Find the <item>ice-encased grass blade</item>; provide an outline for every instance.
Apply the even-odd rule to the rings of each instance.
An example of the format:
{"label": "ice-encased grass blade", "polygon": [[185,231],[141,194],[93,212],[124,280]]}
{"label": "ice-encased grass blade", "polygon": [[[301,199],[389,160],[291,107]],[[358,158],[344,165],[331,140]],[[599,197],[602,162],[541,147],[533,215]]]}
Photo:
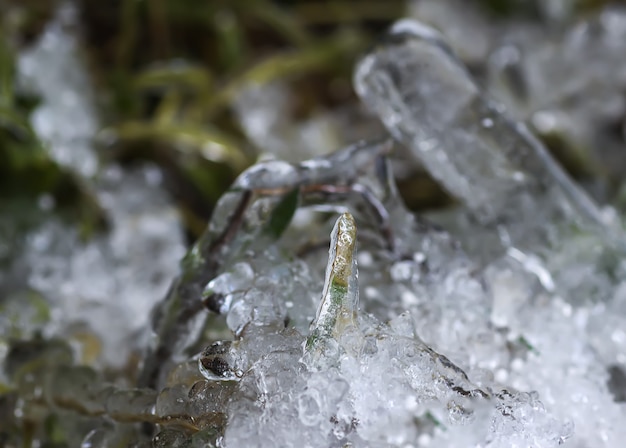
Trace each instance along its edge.
{"label": "ice-encased grass blade", "polygon": [[356,259],[356,238],[357,230],[355,221],[351,213],[344,213],[337,220],[331,234],[331,242],[329,252],[329,258],[326,270],[325,281],[321,302],[316,317],[311,326],[310,335],[305,344],[305,361],[311,366],[317,365],[320,359],[339,351],[341,337],[348,332],[358,328],[357,315],[359,301],[357,280],[358,274]]}
{"label": "ice-encased grass blade", "polygon": [[[138,384],[143,387],[155,387],[162,383],[164,367],[170,362],[173,356],[182,352],[196,341],[206,317],[201,312],[205,306],[219,312],[222,305],[218,297],[208,290],[204,296],[204,302],[200,299],[207,284],[216,277],[252,243],[258,249],[281,235],[304,196],[311,193],[325,192],[324,197],[327,203],[333,195],[333,187],[340,186],[338,196],[346,193],[366,195],[360,190],[350,187],[358,179],[374,167],[381,156],[390,151],[387,139],[372,141],[361,141],[331,154],[294,165],[283,161],[269,161],[254,165],[240,175],[234,185],[219,201],[208,228],[184,258],[181,275],[177,278],[155,314],[153,329],[158,336],[155,346],[148,354]],[[277,208],[267,216],[262,216],[267,205]]]}

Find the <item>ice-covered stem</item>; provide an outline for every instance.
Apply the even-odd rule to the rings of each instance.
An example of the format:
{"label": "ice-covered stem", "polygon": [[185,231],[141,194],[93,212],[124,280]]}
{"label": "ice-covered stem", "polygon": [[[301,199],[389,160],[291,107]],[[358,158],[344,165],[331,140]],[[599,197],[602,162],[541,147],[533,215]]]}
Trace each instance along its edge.
{"label": "ice-covered stem", "polygon": [[[215,311],[221,307],[208,303],[210,296],[203,305],[202,292],[207,283],[221,273],[226,265],[236,258],[242,247],[251,242],[258,247],[272,242],[263,238],[262,229],[272,218],[264,215],[264,209],[280,207],[281,200],[294,192],[301,195],[304,206],[322,203],[345,203],[347,198],[360,197],[369,212],[368,217],[375,218],[379,230],[390,249],[394,247],[389,214],[382,202],[391,192],[378,190],[371,185],[360,183],[365,178],[384,177],[377,182],[388,182],[384,157],[391,148],[389,139],[375,141],[362,141],[324,157],[320,157],[297,164],[278,161],[265,162],[253,166],[241,174],[231,189],[219,201],[208,229],[185,257],[182,264],[182,273],[175,281],[168,294],[157,310],[153,323],[154,331],[157,335],[155,347],[147,356],[139,383],[141,387],[157,387],[172,358],[194,342],[202,326],[204,314],[200,313],[205,306]],[[262,207],[256,207],[260,201],[266,201]],[[385,184],[381,189],[391,188]]]}
{"label": "ice-covered stem", "polygon": [[202,291],[207,282],[218,275],[226,254],[242,222],[245,211],[252,199],[251,191],[243,191],[231,210],[221,210],[228,213],[225,225],[218,228],[208,229],[186,255],[181,264],[181,273],[170,288],[165,298],[156,311],[156,315],[153,320],[153,328],[157,337],[155,347],[147,354],[138,383],[140,387],[157,388],[165,366],[171,362],[171,357],[183,350],[189,342],[194,340],[203,322],[198,322],[198,316],[204,306],[201,300]]}
{"label": "ice-covered stem", "polygon": [[[278,205],[282,197],[298,189],[308,205],[315,202],[320,203],[320,193],[323,201],[330,202],[347,195],[360,195],[374,212],[380,223],[381,231],[392,246],[389,229],[389,217],[376,195],[366,186],[358,184],[358,179],[376,167],[377,161],[391,149],[388,140],[369,142],[360,142],[329,155],[293,165],[285,162],[273,161],[255,165],[240,175],[230,191],[219,202],[208,229],[184,258],[181,273],[158,308],[153,321],[153,328],[156,335],[155,347],[148,353],[139,382],[140,387],[156,387],[172,358],[181,352],[194,341],[201,327],[203,314],[202,292],[206,284],[220,273],[224,266],[237,252],[238,244],[243,240],[250,240],[253,236],[244,234],[256,231],[250,228],[246,221],[258,222],[253,209],[256,201],[271,198]],[[262,239],[257,239],[256,244],[264,243]]]}
{"label": "ice-covered stem", "polygon": [[356,224],[351,214],[345,213],[338,218],[331,234],[331,242],[329,252],[329,258],[326,270],[325,281],[321,302],[316,317],[311,326],[310,335],[305,344],[305,361],[311,366],[318,364],[320,358],[337,353],[340,349],[340,340],[344,334],[358,328],[357,315],[359,298],[358,291],[358,272],[356,260]]}
{"label": "ice-covered stem", "polygon": [[355,85],[358,95],[381,119],[392,136],[409,148],[414,155],[451,194],[464,202],[482,224],[500,225],[505,231],[511,231],[507,224],[521,222],[526,224],[517,228],[532,229],[524,235],[513,232],[509,236],[513,245],[517,245],[527,236],[538,232],[549,220],[573,221],[600,234],[609,233],[597,206],[567,175],[552,158],[539,140],[522,124],[509,119],[501,108],[490,101],[480,90],[462,63],[456,58],[439,33],[419,22],[404,20],[395,24],[384,42],[363,58],[355,69]]}

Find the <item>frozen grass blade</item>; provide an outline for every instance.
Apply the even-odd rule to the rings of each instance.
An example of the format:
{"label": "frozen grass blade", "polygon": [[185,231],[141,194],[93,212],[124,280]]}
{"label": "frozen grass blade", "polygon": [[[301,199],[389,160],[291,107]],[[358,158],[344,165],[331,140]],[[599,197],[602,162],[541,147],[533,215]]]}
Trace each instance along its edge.
{"label": "frozen grass blade", "polygon": [[305,344],[305,360],[311,366],[319,365],[320,358],[328,358],[339,351],[341,336],[358,328],[357,315],[359,299],[358,292],[358,271],[356,261],[356,224],[351,214],[344,212],[337,221],[331,234],[331,242],[322,298],[316,318],[312,324],[310,335]]}

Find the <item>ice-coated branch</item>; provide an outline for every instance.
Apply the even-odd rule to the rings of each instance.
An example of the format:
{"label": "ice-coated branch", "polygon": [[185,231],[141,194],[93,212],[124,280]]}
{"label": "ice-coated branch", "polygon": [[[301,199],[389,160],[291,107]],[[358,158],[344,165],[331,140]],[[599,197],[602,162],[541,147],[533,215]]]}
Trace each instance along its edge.
{"label": "ice-coated branch", "polygon": [[225,224],[217,229],[208,229],[183,259],[181,274],[174,282],[158,309],[152,325],[157,336],[156,345],[147,355],[139,380],[139,386],[156,388],[160,382],[163,369],[171,360],[172,356],[180,352],[190,340],[194,340],[201,327],[198,316],[203,307],[201,296],[204,285],[218,274],[224,258],[243,220],[243,216],[252,198],[250,191],[243,191],[227,210],[220,210],[227,215]]}

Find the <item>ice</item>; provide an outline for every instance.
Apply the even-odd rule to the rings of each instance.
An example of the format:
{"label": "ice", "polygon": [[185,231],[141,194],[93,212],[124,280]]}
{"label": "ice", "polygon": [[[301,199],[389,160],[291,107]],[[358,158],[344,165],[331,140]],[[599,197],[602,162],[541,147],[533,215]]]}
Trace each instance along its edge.
{"label": "ice", "polygon": [[[618,329],[623,323],[623,312],[610,313],[617,319],[600,332],[594,314],[599,312],[605,324],[612,320],[601,311],[620,302],[610,294],[617,285],[611,272],[621,265],[612,245],[619,245],[623,237],[616,229],[607,230],[615,239],[603,240],[603,218],[597,207],[561,171],[523,125],[512,121],[482,93],[436,32],[420,24],[405,21],[395,25],[386,43],[360,61],[355,77],[357,91],[381,118],[393,136],[411,148],[435,176],[472,211],[480,222],[488,225],[495,217],[500,228],[507,228],[503,241],[509,245],[505,258],[491,260],[485,270],[468,278],[435,296],[438,301],[424,320],[416,320],[419,333],[427,342],[476,372],[484,368],[496,373],[496,379],[522,390],[536,390],[553,415],[537,416],[537,433],[524,435],[524,431],[514,426],[492,439],[494,443],[556,444],[570,438],[575,447],[615,443],[621,436],[618,430],[606,432],[605,417],[618,421],[624,409],[612,403],[607,384],[607,370],[619,357],[620,349],[599,340],[623,342]],[[536,231],[557,234],[563,230],[548,227],[558,222],[579,225],[586,220],[594,222],[574,243],[561,246],[548,257],[532,240]],[[463,289],[469,293],[460,303],[468,304],[472,297],[485,307],[468,322],[469,316],[454,316],[456,305],[445,300]],[[411,280],[411,291],[420,291],[420,277],[397,265],[392,272],[396,281]],[[554,381],[527,375],[534,367],[553,378],[567,376],[567,381]],[[425,311],[418,295],[413,294],[412,299],[403,302],[413,310]],[[433,327],[433,310],[438,320],[450,317],[444,334]],[[519,405],[543,414],[544,407],[534,404],[532,396]],[[475,333],[454,339],[454,328],[463,329],[468,323]],[[604,303],[581,306],[580,297],[600,299]],[[518,223],[531,233],[516,234],[514,228]],[[606,410],[603,418],[587,411],[599,408]],[[466,289],[471,277],[477,281],[474,291]],[[545,354],[556,352],[563,354],[539,361]],[[557,289],[574,307],[553,294]],[[569,403],[569,413],[555,403]],[[492,214],[490,208],[496,204],[499,212]],[[553,433],[558,420],[563,427]],[[588,378],[595,378],[596,386],[591,386]],[[569,202],[567,210],[557,209]],[[595,432],[590,430],[591,425],[601,429]],[[542,221],[532,223],[538,215]],[[445,276],[438,281],[446,285]],[[485,293],[492,297],[484,302]]]}
{"label": "ice", "polygon": [[[468,226],[478,236],[464,242],[472,253],[497,253],[498,241],[513,256],[519,250],[539,254],[545,265],[525,255],[522,265],[540,278],[545,288],[554,289],[553,282],[561,293],[572,296],[572,301],[595,300],[606,296],[606,287],[610,282],[602,271],[603,259],[619,257],[624,251],[624,238],[617,224],[568,177],[543,146],[524,125],[509,118],[505,111],[480,90],[437,32],[418,22],[405,20],[394,25],[385,43],[360,61],[355,72],[356,89],[365,102],[378,114],[393,136],[408,147],[413,153],[449,191],[463,201],[473,217]],[[580,229],[580,243],[574,246],[565,244],[565,235],[571,236],[574,229]],[[562,247],[564,255],[549,259],[543,251],[547,248]],[[556,268],[559,273],[554,281],[545,269]],[[583,284],[577,280],[591,277],[592,271],[596,278]],[[582,268],[588,270],[587,276],[581,275]],[[588,249],[582,249],[583,244],[589,244]]]}
{"label": "ice", "polygon": [[237,361],[231,353],[232,345],[231,341],[218,341],[205,349],[200,356],[199,365],[200,371],[204,377],[210,380],[234,380],[239,378],[244,373],[241,369],[237,367]]}
{"label": "ice", "polygon": [[[591,310],[605,318],[602,306],[566,302],[554,292],[572,275],[572,264],[556,267],[555,260],[569,258],[568,251],[556,253],[548,266],[542,256],[522,250],[537,243],[533,233],[543,231],[543,223],[534,221],[529,207],[546,207],[541,219],[595,223],[586,237],[576,239],[576,252],[585,244],[600,247],[606,243],[594,232],[605,227],[596,207],[559,169],[533,136],[490,106],[463,68],[444,51],[443,67],[460,77],[434,75],[423,83],[443,104],[433,104],[434,116],[420,121],[409,115],[393,123],[410,134],[422,122],[435,128],[437,138],[447,143],[445,131],[463,136],[464,121],[455,121],[464,96],[445,94],[449,86],[470,89],[466,101],[485,104],[491,115],[478,116],[478,124],[468,126],[462,141],[479,149],[456,166],[454,174],[465,178],[466,193],[454,183],[460,180],[445,170],[440,180],[454,187],[483,223],[509,218],[498,226],[526,227],[505,250],[484,261],[465,255],[452,236],[410,215],[398,200],[384,155],[362,145],[298,165],[264,164],[248,172],[236,183],[259,193],[286,195],[294,188],[300,188],[302,207],[320,208],[314,195],[324,191],[331,203],[325,209],[343,212],[331,233],[329,257],[319,310],[308,332],[300,323],[289,329],[292,307],[281,307],[284,286],[276,272],[293,262],[271,249],[263,248],[269,240],[257,239],[236,257],[241,260],[209,283],[207,294],[227,297],[219,307],[235,338],[208,346],[198,360],[206,379],[234,384],[223,441],[225,446],[255,445],[260,446],[397,446],[427,444],[438,446],[561,446],[609,446],[621,437],[619,428],[609,429],[604,418],[616,422],[623,418],[624,407],[614,402],[610,384],[619,384],[615,364],[619,358],[619,347],[597,345],[586,333],[596,334],[598,343],[607,337],[620,344],[621,315],[604,335],[588,323]],[[251,209],[243,214],[243,228],[251,218],[262,227],[270,212],[260,213],[262,203],[279,203],[269,198],[252,201]],[[595,267],[578,273],[577,283],[596,277],[597,253],[579,266]],[[307,283],[312,288],[317,256],[308,255]],[[295,235],[287,231],[277,245],[292,248]],[[436,32],[419,26],[423,39],[439,42]],[[355,255],[355,223],[361,223],[359,256]],[[599,276],[597,288],[605,292],[615,285]],[[482,140],[480,128],[493,129],[497,138]],[[267,295],[265,277],[282,287]],[[510,187],[500,201],[493,197],[499,185]],[[227,205],[232,210],[243,193],[234,191]],[[362,260],[358,289],[344,286],[357,283],[356,259]],[[427,151],[448,155],[436,140]],[[571,201],[568,209],[555,206],[555,199]],[[288,174],[281,186],[271,172]],[[412,61],[394,54],[389,63]],[[394,91],[385,91],[379,101],[384,104]],[[406,44],[393,35],[389,46]],[[396,30],[417,28],[404,22]],[[467,165],[484,163],[484,170]],[[402,77],[404,67],[392,71]],[[518,151],[524,154],[521,161],[514,157]],[[609,254],[607,263],[617,269]],[[619,300],[605,302],[619,307]],[[604,408],[602,417],[593,410]],[[515,209],[516,194],[521,208]]]}
{"label": "ice", "polygon": [[[287,330],[250,315],[251,321],[241,332],[234,331],[236,341],[214,343],[199,357],[200,369],[210,381],[235,379],[236,390],[228,410],[229,417],[224,436],[224,446],[239,446],[252,443],[258,446],[274,446],[278,444],[310,446],[403,446],[417,440],[432,440],[438,446],[457,446],[460,440],[504,446],[511,439],[537,446],[556,446],[571,436],[571,423],[551,416],[535,395],[500,388],[483,374],[483,387],[475,385],[461,368],[423,342],[415,331],[438,326],[430,314],[430,323],[417,320],[412,311],[404,313],[385,324],[373,316],[358,312],[357,278],[355,260],[356,225],[352,215],[344,214],[339,217],[331,234],[331,245],[322,295],[317,315],[306,338],[298,332]],[[465,299],[442,303],[459,285],[452,282],[434,301],[432,308],[456,323],[457,331],[465,325],[474,332],[481,325],[487,337],[494,337],[487,310],[473,309]],[[475,357],[479,353],[472,343],[467,343],[469,333],[453,339],[443,332],[431,335],[431,341],[441,346],[465,346]],[[424,277],[410,275],[411,267],[408,261],[392,268],[400,282],[424,283]],[[449,282],[456,277],[466,289],[469,279],[450,267]],[[476,282],[476,289],[467,292],[466,297],[486,297],[486,291]],[[260,265],[255,274],[262,276],[272,268]],[[259,301],[252,288],[247,293],[248,301]],[[482,320],[467,321],[470,315],[483,316]],[[468,315],[462,321],[452,308]],[[392,298],[397,289],[385,289]]]}
{"label": "ice", "polygon": [[98,187],[98,195],[113,224],[109,235],[99,236],[88,242],[82,242],[76,229],[67,228],[63,223],[51,221],[29,236],[24,258],[29,268],[28,285],[42,294],[52,303],[52,319],[50,331],[59,331],[73,322],[84,322],[102,342],[101,360],[106,364],[117,365],[124,363],[130,353],[139,347],[127,341],[141,335],[149,320],[150,309],[167,286],[169,278],[176,269],[177,263],[169,258],[169,254],[182,253],[183,247],[177,216],[162,191],[157,191],[149,179],[154,168],[145,168],[132,173],[123,173],[117,168],[111,168],[103,175]]}
{"label": "ice", "polygon": [[[356,89],[360,96],[380,117],[392,135],[411,149],[413,153],[452,194],[464,201],[481,223],[523,221],[525,229],[542,227],[545,220],[554,220],[561,214],[599,232],[607,232],[599,209],[563,172],[551,158],[544,147],[524,126],[509,119],[498,106],[483,95],[462,64],[456,59],[447,45],[437,32],[416,21],[402,21],[393,26],[386,44],[360,61],[355,74]],[[514,226],[507,226],[507,233],[513,244],[519,244]],[[545,203],[539,203],[538,197],[547,197]]]}
{"label": "ice", "polygon": [[530,39],[531,30],[514,36],[503,37],[502,42],[496,46],[487,62],[487,85],[491,93],[504,103],[516,118],[526,120],[542,136],[566,148],[559,151],[578,171],[593,172],[604,169],[610,177],[620,179],[625,165],[623,153],[623,140],[601,131],[620,121],[626,111],[626,104],[621,93],[626,82],[625,67],[622,56],[626,50],[624,34],[626,13],[623,7],[609,6],[592,15],[568,25],[564,33],[551,33],[541,39]]}
{"label": "ice", "polygon": [[[616,90],[626,82],[626,65],[621,57],[626,49],[625,39],[626,35],[626,11],[619,7],[607,7],[594,16],[574,24],[560,37],[547,42],[533,42],[534,45],[522,49],[524,57],[522,73],[526,87],[529,102],[534,110],[541,110],[575,97],[582,101],[594,102],[593,98],[584,99],[584,92],[593,91],[597,94],[607,89]],[[563,81],[555,84],[552,79],[559,79]],[[575,76],[567,75],[575,72]]]}
{"label": "ice", "polygon": [[[7,306],[21,309],[20,315],[26,316],[36,312],[38,317],[22,324],[19,337],[26,337],[41,330],[47,335],[62,335],[72,339],[85,356],[84,361],[119,368],[127,363],[131,354],[138,352],[149,340],[146,331],[152,306],[164,293],[184,250],[184,243],[178,215],[161,184],[161,175],[156,167],[148,165],[130,170],[111,164],[100,164],[93,142],[95,133],[100,127],[93,87],[80,56],[80,47],[76,33],[77,13],[71,4],[65,3],[31,48],[21,53],[18,61],[20,82],[35,91],[42,98],[31,118],[32,126],[54,159],[74,172],[85,189],[95,196],[109,223],[109,233],[96,233],[90,240],[88,225],[79,223],[74,227],[54,217],[24,236],[25,242],[13,263],[11,275],[15,284],[7,290]],[[56,205],[45,195],[39,200],[44,209],[53,212]]]}
{"label": "ice", "polygon": [[[340,199],[346,195],[363,198],[366,203],[359,211],[375,219],[385,219],[368,188],[356,182],[362,174],[374,168],[376,158],[388,150],[385,142],[359,142],[331,155],[295,164],[278,161],[262,162],[250,168],[240,175],[231,188],[219,202],[206,232],[188,253],[183,261],[183,271],[158,309],[153,323],[157,338],[143,372],[141,385],[155,384],[162,381],[163,365],[192,344],[198,337],[206,316],[200,313],[204,305],[200,299],[204,289],[205,305],[210,309],[227,313],[227,324],[237,335],[252,320],[257,319],[269,325],[284,320],[286,316],[286,302],[290,301],[302,313],[294,315],[294,321],[300,324],[311,314],[306,311],[313,306],[307,289],[301,289],[295,278],[301,278],[307,283],[305,264],[286,266],[280,263],[286,259],[280,252],[264,250],[276,238],[275,231],[291,220],[289,215],[286,223],[280,213],[274,220],[273,215],[288,194],[294,192],[310,205],[318,204],[323,200],[329,207],[333,195]],[[233,265],[244,259],[249,265],[265,265],[270,261],[277,268],[266,278],[249,290],[242,286],[232,293],[219,287],[226,282],[218,276],[235,274]],[[247,296],[255,296],[257,306],[251,307],[252,298]],[[294,271],[303,275],[293,276]]]}
{"label": "ice", "polygon": [[[25,287],[2,304],[0,352],[3,359],[0,408],[0,433],[28,422],[47,422],[32,430],[35,441],[45,440],[47,428],[68,435],[67,446],[258,447],[622,447],[626,414],[626,264],[620,245],[624,234],[590,198],[569,178],[530,131],[484,93],[436,30],[415,21],[402,21],[357,65],[356,89],[398,142],[461,202],[459,207],[429,217],[409,212],[397,192],[389,139],[358,142],[303,162],[295,152],[284,160],[262,161],[243,172],[219,202],[206,231],[182,259],[178,275],[165,292],[183,248],[175,214],[161,188],[158,172],[148,165],[130,172],[115,166],[102,167],[89,182],[111,221],[112,230],[85,243],[75,230],[52,221],[29,235],[20,267],[28,266]],[[545,59],[533,54],[545,36],[514,38],[485,62],[484,49],[464,56],[474,64],[498,62],[535,72],[526,92],[538,102],[514,110],[512,115],[548,129],[560,115],[569,124],[570,113],[597,111],[600,121],[620,115],[623,103],[607,100],[620,83],[620,10],[610,9],[566,31]],[[282,114],[253,117],[281,94],[268,85],[267,97],[246,118],[263,120],[247,131],[260,147],[273,139]],[[467,26],[452,3],[416,3],[420,16],[435,18],[456,14],[451,22],[438,21],[442,29]],[[598,66],[574,70],[575,54],[558,50],[567,47],[594,54],[590,61],[603,65],[613,57],[614,71],[601,80]],[[121,362],[140,363],[143,371],[137,383],[123,374],[109,380]],[[584,107],[568,109],[559,102],[576,91],[585,91]],[[559,63],[580,74],[557,83]],[[537,117],[542,97],[559,106]],[[605,96],[591,97],[598,82],[606,82]],[[556,21],[569,14],[555,7],[550,13]],[[10,446],[26,444],[11,431]],[[492,30],[474,30],[470,43]],[[596,122],[579,131],[588,137]],[[471,13],[470,24],[485,19]],[[147,310],[163,296],[151,316]],[[42,206],[55,208],[43,197]]]}
{"label": "ice", "polygon": [[[152,443],[156,446],[331,446],[498,446],[620,446],[624,413],[619,372],[623,372],[623,288],[616,288],[609,301],[571,305],[548,286],[560,277],[537,256],[514,248],[484,262],[464,253],[453,235],[407,212],[395,190],[384,143],[363,142],[324,157],[297,164],[264,162],[244,173],[222,200],[205,236],[185,258],[178,285],[193,284],[188,302],[201,318],[212,309],[212,326],[221,321],[228,333],[224,339],[210,340],[192,357],[180,350],[161,366],[157,387],[134,389],[105,384],[90,369],[72,366],[70,358],[36,375],[45,383],[44,394],[69,411],[96,415],[101,413],[116,422],[114,428],[88,434],[83,444],[120,437],[123,422],[146,421],[161,425]],[[270,222],[276,224],[275,212],[290,207],[279,234],[266,231]],[[36,382],[21,384],[28,399],[35,400]],[[9,372],[19,371],[24,362],[11,361]],[[186,277],[187,269],[213,278]],[[179,343],[190,335],[173,333]],[[194,339],[206,337],[201,327]],[[595,274],[585,271],[579,274],[587,279]],[[272,173],[286,175],[281,183]]]}
{"label": "ice", "polygon": [[80,58],[78,40],[71,28],[77,26],[76,9],[69,3],[65,3],[57,12],[55,18],[46,28],[36,44],[28,50],[21,53],[17,63],[21,82],[41,96],[42,103],[32,115],[32,125],[38,136],[45,142],[53,157],[62,164],[71,167],[83,176],[93,176],[98,168],[97,155],[90,144],[98,128],[98,119],[92,89],[83,63]]}

